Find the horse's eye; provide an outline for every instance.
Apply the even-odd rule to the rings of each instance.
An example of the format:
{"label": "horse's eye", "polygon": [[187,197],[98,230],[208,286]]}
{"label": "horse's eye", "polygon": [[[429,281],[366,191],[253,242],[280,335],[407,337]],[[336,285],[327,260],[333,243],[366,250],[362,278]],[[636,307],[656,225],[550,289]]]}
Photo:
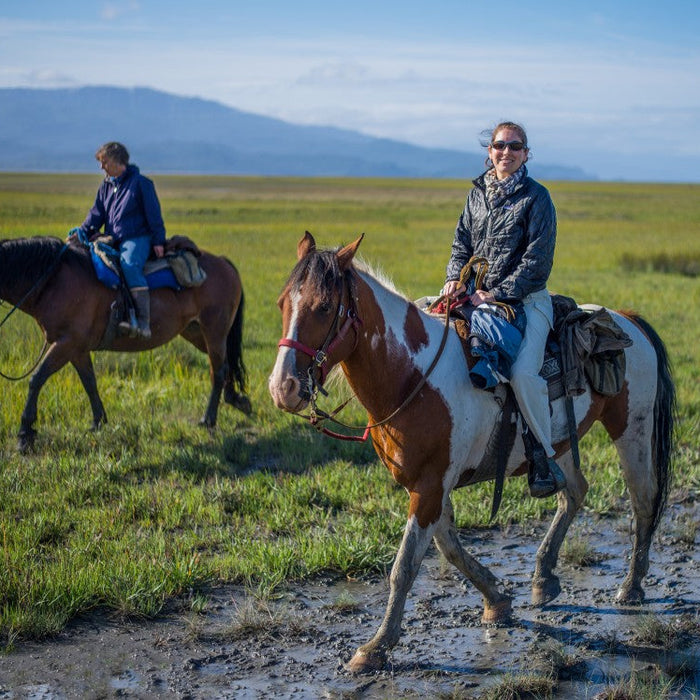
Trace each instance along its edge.
{"label": "horse's eye", "polygon": [[325,316],[329,314],[331,310],[331,305],[327,302],[323,302],[321,303],[320,303],[317,309],[318,313]]}

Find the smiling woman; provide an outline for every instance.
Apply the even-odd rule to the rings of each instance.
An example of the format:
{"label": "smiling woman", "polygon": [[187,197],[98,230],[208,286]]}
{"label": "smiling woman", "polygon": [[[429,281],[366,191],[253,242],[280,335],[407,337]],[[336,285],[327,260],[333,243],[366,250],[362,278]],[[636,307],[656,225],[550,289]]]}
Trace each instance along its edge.
{"label": "smiling woman", "polygon": [[[526,320],[524,336],[511,370],[510,383],[526,424],[526,443],[528,451],[530,493],[535,497],[550,496],[565,487],[565,477],[553,458],[552,431],[546,382],[540,375],[547,337],[553,326],[552,302],[546,286],[553,264],[556,233],[556,213],[548,190],[529,177],[526,166],[529,152],[526,131],[521,125],[508,121],[499,124],[493,129],[488,147],[487,171],[477,180],[469,195],[455,232],[443,293],[452,297],[468,294],[470,303],[475,307],[504,303],[523,310]],[[459,275],[474,255],[486,259],[489,268],[481,285],[467,289]]]}

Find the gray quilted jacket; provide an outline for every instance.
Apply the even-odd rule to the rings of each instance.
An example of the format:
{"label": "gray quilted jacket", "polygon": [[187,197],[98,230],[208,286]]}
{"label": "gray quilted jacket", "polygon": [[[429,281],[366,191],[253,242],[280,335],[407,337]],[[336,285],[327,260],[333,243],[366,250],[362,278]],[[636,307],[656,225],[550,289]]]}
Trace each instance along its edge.
{"label": "gray quilted jacket", "polygon": [[492,208],[487,201],[484,174],[475,180],[456,228],[450,259],[447,266],[446,280],[458,279],[462,268],[474,254],[488,259],[489,268],[482,287],[492,292],[496,299],[502,301],[522,300],[529,294],[545,288],[553,263],[556,234],[556,214],[548,189],[526,175],[511,195]]}

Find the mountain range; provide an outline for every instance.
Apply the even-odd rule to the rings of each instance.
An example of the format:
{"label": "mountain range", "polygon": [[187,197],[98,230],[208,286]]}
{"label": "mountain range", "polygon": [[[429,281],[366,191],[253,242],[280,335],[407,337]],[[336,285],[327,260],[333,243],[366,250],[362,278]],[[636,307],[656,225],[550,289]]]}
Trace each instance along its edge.
{"label": "mountain range", "polygon": [[[95,172],[94,151],[104,142],[115,140],[125,144],[145,173],[385,177],[472,178],[483,171],[484,154],[422,147],[390,139],[371,137],[354,131],[331,127],[305,126],[239,110],[214,101],[175,95],[146,88],[99,87],[44,89],[0,88],[0,171]],[[528,168],[534,177],[549,180],[588,180],[597,178],[574,167],[533,163]]]}

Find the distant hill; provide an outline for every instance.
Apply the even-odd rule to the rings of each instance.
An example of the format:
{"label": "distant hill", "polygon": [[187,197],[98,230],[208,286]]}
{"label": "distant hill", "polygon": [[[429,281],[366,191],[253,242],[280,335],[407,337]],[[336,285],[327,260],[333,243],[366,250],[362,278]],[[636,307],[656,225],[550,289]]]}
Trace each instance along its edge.
{"label": "distant hill", "polygon": [[[473,178],[483,170],[483,154],[421,147],[397,141],[366,136],[353,131],[329,127],[303,126],[238,110],[213,101],[178,96],[144,88],[85,87],[74,89],[0,89],[0,171],[90,172],[94,170],[93,153],[100,144],[110,140],[123,141],[145,173],[237,174],[258,175],[417,177],[436,178]],[[557,180],[583,180],[596,178],[576,168],[533,163],[529,170],[536,178]]]}

